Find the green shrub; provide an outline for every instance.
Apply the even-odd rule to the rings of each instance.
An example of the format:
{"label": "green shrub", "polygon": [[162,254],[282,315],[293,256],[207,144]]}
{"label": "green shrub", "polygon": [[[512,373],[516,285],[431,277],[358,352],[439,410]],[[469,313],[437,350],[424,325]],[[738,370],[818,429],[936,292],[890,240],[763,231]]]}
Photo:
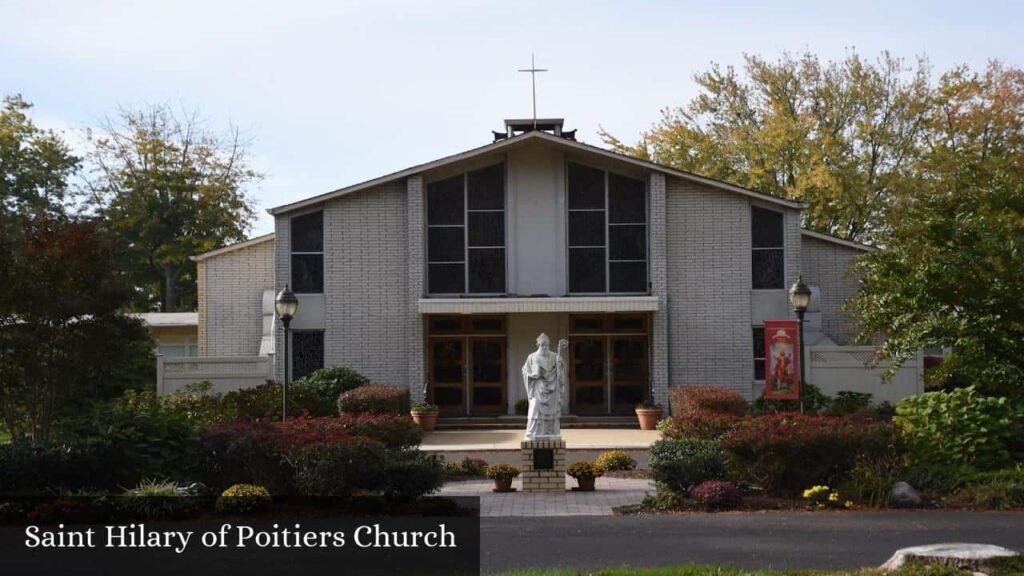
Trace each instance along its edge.
{"label": "green shrub", "polygon": [[269,491],[262,486],[247,484],[236,484],[225,490],[217,499],[215,505],[216,512],[220,514],[246,514],[270,510],[272,504],[272,497]]}
{"label": "green shrub", "polygon": [[964,500],[979,508],[1008,510],[1024,508],[1024,465],[1018,465],[1018,468],[973,474],[966,481],[966,485],[957,495],[960,500]]}
{"label": "green shrub", "polygon": [[973,386],[949,391],[928,392],[919,396],[906,398],[896,408],[896,423],[908,442],[909,456],[914,464],[968,466],[981,470],[992,470],[1007,466],[1021,458],[1021,440],[1024,435],[1024,407],[1015,405],[1007,398],[981,395]]}
{"label": "green shrub", "polygon": [[339,413],[343,415],[352,415],[368,413],[381,414],[406,414],[409,410],[409,397],[408,390],[403,387],[373,384],[365,386],[343,393],[338,399],[337,404]]}
{"label": "green shrub", "polygon": [[[282,403],[283,385],[272,380],[258,386],[231,391],[223,395],[223,400],[237,412],[239,418],[251,420],[257,419],[280,420],[282,415]],[[334,399],[325,403],[320,394],[311,388],[303,386],[297,387],[293,385],[289,387],[289,416],[304,415],[317,417],[335,415]]]}
{"label": "green shrub", "polygon": [[650,467],[654,474],[654,479],[678,494],[687,494],[696,485],[708,480],[725,479],[725,455],[716,442],[706,440],[681,438],[657,440],[650,448]]}
{"label": "green shrub", "polygon": [[297,493],[304,496],[329,497],[349,497],[359,489],[369,489],[378,487],[381,483],[386,464],[385,449],[379,442],[363,438],[354,438],[349,441],[298,448],[284,456],[294,470],[293,482]]}
{"label": "green shrub", "polygon": [[869,393],[863,393],[843,390],[837,393],[836,397],[832,399],[826,411],[829,415],[838,416],[846,416],[867,412],[872,406],[873,395]]}
{"label": "green shrub", "polygon": [[684,503],[684,497],[663,485],[659,485],[658,489],[654,495],[646,494],[642,502],[642,507],[657,511],[670,511],[678,508]]}
{"label": "green shrub", "polygon": [[627,471],[635,469],[637,464],[636,460],[629,456],[629,454],[621,450],[614,450],[601,453],[595,461],[596,465],[607,471]]}
{"label": "green shrub", "polygon": [[694,412],[724,414],[736,416],[745,416],[748,411],[748,404],[744,397],[734,390],[720,387],[706,386],[677,386],[669,388],[670,404],[673,415],[680,415]]}
{"label": "green shrub", "polygon": [[801,384],[801,400],[781,400],[765,399],[763,395],[753,402],[750,407],[752,414],[770,414],[786,412],[800,412],[802,403],[804,414],[818,414],[830,406],[832,399],[826,395],[816,386],[810,383],[805,382]]}
{"label": "green shrub", "polygon": [[439,457],[416,450],[389,450],[386,454],[386,460],[379,488],[386,499],[396,502],[410,502],[424,495],[435,491],[440,487],[442,476],[442,465]]}
{"label": "green shrub", "polygon": [[307,392],[319,399],[323,406],[324,416],[334,411],[339,395],[370,383],[368,379],[351,368],[344,366],[322,368],[295,382],[292,389],[300,393]]}
{"label": "green shrub", "polygon": [[228,422],[238,419],[240,415],[237,407],[222,394],[212,392],[212,383],[205,381],[187,385],[174,393],[160,397],[160,401],[169,409],[180,413],[196,426],[203,428],[223,422]]}
{"label": "green shrub", "polygon": [[143,481],[134,488],[126,490],[119,498],[118,502],[121,510],[129,514],[132,518],[153,519],[177,519],[192,516],[200,511],[198,498],[199,488],[195,484],[187,485],[180,485],[172,481],[160,481],[153,479]]}
{"label": "green shrub", "polygon": [[137,485],[142,479],[155,477],[183,481],[191,480],[197,458],[198,443],[198,425],[189,419],[186,413],[164,402],[152,392],[139,393],[130,390],[117,400],[95,405],[85,413],[73,419],[65,420],[54,433],[56,444],[63,446],[81,467],[81,487],[112,488]]}
{"label": "green shrub", "polygon": [[224,423],[203,430],[201,434],[199,476],[204,483],[215,489],[223,489],[239,481],[267,487],[273,494],[286,494],[292,491],[292,469],[284,459],[279,437],[279,431],[272,422],[254,420]]}
{"label": "green shrub", "polygon": [[797,413],[781,413],[750,417],[741,422],[721,443],[728,456],[729,470],[735,480],[762,488],[771,494],[796,495],[808,485],[837,485],[846,480],[849,472],[861,458],[875,458],[894,450],[895,442],[891,425],[860,418],[844,418],[802,415]]}

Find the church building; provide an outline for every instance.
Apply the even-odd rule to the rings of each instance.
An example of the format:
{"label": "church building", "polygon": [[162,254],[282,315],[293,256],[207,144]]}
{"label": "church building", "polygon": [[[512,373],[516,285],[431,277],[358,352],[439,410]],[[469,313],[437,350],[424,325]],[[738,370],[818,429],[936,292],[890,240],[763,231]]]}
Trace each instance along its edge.
{"label": "church building", "polygon": [[283,332],[273,314],[273,294],[287,286],[299,297],[299,309],[290,326],[290,361],[274,353],[276,379],[297,379],[323,366],[349,365],[375,382],[407,386],[414,401],[424,399],[438,406],[443,415],[484,416],[514,414],[516,402],[525,396],[520,369],[540,333],[569,342],[566,412],[578,416],[630,414],[637,403],[648,398],[666,406],[670,386],[712,385],[732,388],[752,400],[764,386],[764,321],[795,319],[786,291],[801,275],[814,294],[806,320],[806,344],[849,344],[857,329],[839,307],[858,287],[848,270],[851,260],[872,248],[801,229],[803,204],[578,142],[560,119],[512,120],[485,145],[268,210],[275,218],[275,233],[199,256],[199,351],[202,356],[268,355],[284,349]]}

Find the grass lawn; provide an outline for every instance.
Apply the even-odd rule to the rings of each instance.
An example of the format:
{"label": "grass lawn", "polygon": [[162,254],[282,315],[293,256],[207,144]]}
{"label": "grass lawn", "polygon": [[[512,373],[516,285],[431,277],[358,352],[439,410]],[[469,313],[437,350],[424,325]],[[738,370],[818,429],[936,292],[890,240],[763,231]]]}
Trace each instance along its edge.
{"label": "grass lawn", "polygon": [[[546,571],[542,570],[505,573],[501,576],[677,576],[881,576],[881,572],[870,569],[849,572],[837,571],[747,571],[722,567],[688,565],[668,568],[624,568],[608,569],[591,572],[560,570]],[[932,567],[912,566],[886,576],[967,576],[971,573],[948,567],[930,566]],[[1001,576],[1010,576],[1023,574],[1014,568],[1009,571],[995,574]]]}

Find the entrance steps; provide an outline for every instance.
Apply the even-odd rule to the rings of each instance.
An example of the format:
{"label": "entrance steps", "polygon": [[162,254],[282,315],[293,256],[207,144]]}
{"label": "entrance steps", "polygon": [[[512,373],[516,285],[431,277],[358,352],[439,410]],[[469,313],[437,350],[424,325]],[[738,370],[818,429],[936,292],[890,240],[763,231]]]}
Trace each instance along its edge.
{"label": "entrance steps", "polygon": [[[436,429],[441,430],[525,430],[527,420],[525,416],[460,417],[442,416],[437,419]],[[560,425],[562,429],[639,429],[639,423],[635,416],[570,416],[561,417]]]}

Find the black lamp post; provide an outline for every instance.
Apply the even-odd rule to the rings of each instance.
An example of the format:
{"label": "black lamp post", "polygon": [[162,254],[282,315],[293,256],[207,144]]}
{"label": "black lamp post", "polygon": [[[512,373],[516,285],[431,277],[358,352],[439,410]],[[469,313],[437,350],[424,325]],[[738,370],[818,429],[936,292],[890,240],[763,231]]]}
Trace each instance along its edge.
{"label": "black lamp post", "polygon": [[800,356],[800,372],[801,384],[799,392],[801,409],[803,413],[803,406],[802,399],[805,380],[804,341],[804,318],[806,311],[809,307],[812,294],[810,289],[807,285],[803,283],[801,274],[789,291],[789,299],[798,317],[799,325],[798,332],[798,336]]}
{"label": "black lamp post", "polygon": [[282,421],[287,420],[289,373],[290,364],[289,353],[289,328],[290,322],[297,311],[299,303],[295,295],[291,292],[286,284],[285,288],[276,296],[275,303],[275,308],[277,313],[281,320],[284,330],[284,379],[282,395]]}

